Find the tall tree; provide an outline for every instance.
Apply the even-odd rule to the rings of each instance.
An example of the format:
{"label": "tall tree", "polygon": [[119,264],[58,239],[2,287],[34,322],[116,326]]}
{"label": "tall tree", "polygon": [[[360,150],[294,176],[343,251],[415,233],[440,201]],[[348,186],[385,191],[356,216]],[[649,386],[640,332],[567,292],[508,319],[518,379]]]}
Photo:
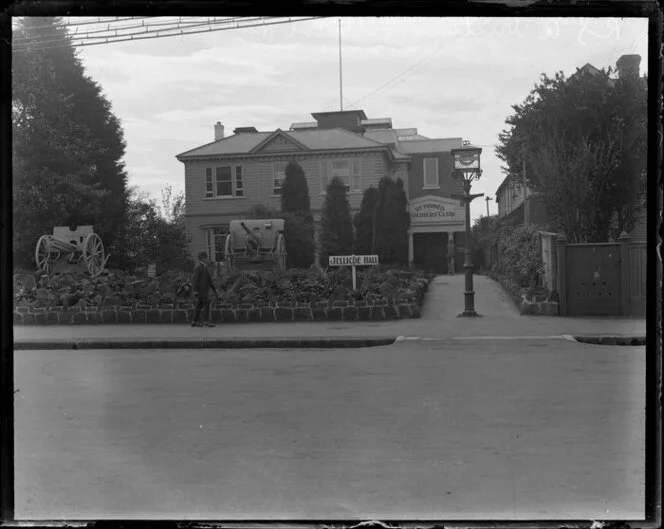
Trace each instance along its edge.
{"label": "tall tree", "polygon": [[358,254],[372,254],[374,250],[374,217],[378,196],[378,188],[371,186],[364,191],[359,212],[354,215],[353,222],[355,229],[355,235],[354,252]]}
{"label": "tall tree", "polygon": [[330,255],[351,255],[353,244],[353,231],[349,204],[344,183],[339,177],[333,177],[327,188],[321,216],[321,234],[320,238],[321,252],[321,265],[326,266]]}
{"label": "tall tree", "polygon": [[[72,224],[92,224],[112,254],[120,254],[126,238],[123,234],[127,202],[126,176],[122,160],[125,146],[121,128],[99,86],[86,73],[59,18],[28,17],[19,19],[14,35],[12,93],[13,164],[14,172],[13,190],[16,225],[14,247],[15,263],[29,267],[38,235],[50,232],[54,226]],[[42,38],[51,42],[49,46],[37,43]]]}
{"label": "tall tree", "polygon": [[310,210],[310,202],[308,186],[305,173],[300,165],[291,159],[285,169],[285,177],[282,183],[281,204],[282,217],[285,221],[285,230],[287,258],[287,267],[307,268],[313,264],[315,259],[314,226],[313,216]]}
{"label": "tall tree", "polygon": [[306,176],[301,166],[296,161],[290,160],[285,169],[285,177],[282,183],[281,198],[281,209],[283,213],[310,211],[310,202],[309,191]]}
{"label": "tall tree", "polygon": [[506,119],[508,127],[499,137],[498,155],[506,164],[504,171],[522,176],[524,162],[530,188],[543,194],[549,215],[576,241],[602,242],[624,230],[630,231],[642,207],[645,185],[646,129],[646,82],[637,76],[614,79],[611,70],[589,71],[582,69],[569,79],[559,72],[552,78],[544,75],[522,104],[513,106],[514,114]]}
{"label": "tall tree", "polygon": [[375,250],[379,257],[381,263],[408,265],[408,230],[410,226],[410,216],[408,210],[408,203],[403,182],[400,178],[395,181],[386,176],[379,181],[377,200],[374,219],[375,233]]}

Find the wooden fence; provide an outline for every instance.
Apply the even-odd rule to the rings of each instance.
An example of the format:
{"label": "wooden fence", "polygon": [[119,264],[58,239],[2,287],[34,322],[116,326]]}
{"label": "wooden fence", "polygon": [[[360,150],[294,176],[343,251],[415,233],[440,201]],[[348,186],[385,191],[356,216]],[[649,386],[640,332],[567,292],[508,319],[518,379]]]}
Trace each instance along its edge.
{"label": "wooden fence", "polygon": [[556,243],[557,251],[557,275],[556,280],[559,296],[560,316],[568,316],[602,315],[611,316],[645,316],[646,294],[646,242],[631,242],[631,238],[624,232],[616,243],[570,244],[562,234],[558,236]]}

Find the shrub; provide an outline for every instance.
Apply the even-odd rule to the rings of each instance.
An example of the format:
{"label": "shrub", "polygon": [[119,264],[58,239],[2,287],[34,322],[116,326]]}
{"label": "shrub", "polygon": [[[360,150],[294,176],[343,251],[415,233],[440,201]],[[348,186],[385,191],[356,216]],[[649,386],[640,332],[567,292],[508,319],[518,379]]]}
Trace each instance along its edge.
{"label": "shrub", "polygon": [[496,237],[498,256],[498,260],[495,270],[506,275],[515,281],[521,286],[528,287],[537,287],[540,277],[544,270],[542,258],[540,237],[537,226],[531,224],[522,224],[515,227],[505,227],[499,229]]}
{"label": "shrub", "polygon": [[320,241],[321,245],[321,265],[327,266],[329,255],[347,255],[352,252],[353,242],[353,234],[350,213],[350,209],[344,183],[338,177],[334,177],[328,185],[324,203],[322,208],[321,231]]}

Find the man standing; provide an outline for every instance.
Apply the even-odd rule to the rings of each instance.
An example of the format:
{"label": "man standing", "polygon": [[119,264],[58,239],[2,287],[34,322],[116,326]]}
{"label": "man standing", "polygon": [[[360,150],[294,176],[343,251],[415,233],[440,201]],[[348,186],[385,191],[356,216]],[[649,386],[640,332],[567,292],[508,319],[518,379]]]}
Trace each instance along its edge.
{"label": "man standing", "polygon": [[[207,267],[208,256],[206,252],[200,252],[198,255],[199,262],[194,269],[191,281],[191,286],[193,293],[195,306],[193,319],[191,323],[191,327],[202,326],[212,327],[216,326],[209,320],[209,300],[208,295],[210,287],[213,290],[215,297],[218,297],[216,289],[213,283],[212,278]],[[199,318],[203,311],[203,322],[199,324]]]}
{"label": "man standing", "polygon": [[456,250],[453,238],[451,234],[447,247],[448,275],[455,275],[455,258]]}

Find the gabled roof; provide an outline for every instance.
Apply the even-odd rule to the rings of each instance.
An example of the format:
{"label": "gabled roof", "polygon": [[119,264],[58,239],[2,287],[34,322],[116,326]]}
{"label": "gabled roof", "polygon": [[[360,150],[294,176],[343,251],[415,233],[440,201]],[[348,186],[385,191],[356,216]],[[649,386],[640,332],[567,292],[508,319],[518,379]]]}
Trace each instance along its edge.
{"label": "gabled roof", "polygon": [[260,132],[256,133],[243,133],[230,136],[221,139],[195,148],[177,155],[176,159],[185,158],[190,158],[202,156],[211,156],[242,153],[247,153],[267,137],[273,133],[270,132]]}
{"label": "gabled roof", "polygon": [[297,146],[301,150],[305,151],[309,149],[299,141],[291,136],[280,129],[277,129],[272,133],[252,148],[250,152],[255,153],[259,152],[265,146],[277,138],[281,138],[290,144]]}
{"label": "gabled roof", "polygon": [[290,131],[287,134],[296,139],[312,150],[362,149],[384,147],[381,143],[366,138],[342,128],[334,128],[332,129],[300,130]]}
{"label": "gabled roof", "polygon": [[271,132],[244,133],[227,137],[177,155],[176,158],[181,161],[192,158],[231,155],[256,154],[260,146],[264,146],[273,138],[280,135],[294,143],[301,146],[303,150],[322,151],[381,149],[387,149],[387,145],[340,128],[320,129],[285,131],[279,130]]}

